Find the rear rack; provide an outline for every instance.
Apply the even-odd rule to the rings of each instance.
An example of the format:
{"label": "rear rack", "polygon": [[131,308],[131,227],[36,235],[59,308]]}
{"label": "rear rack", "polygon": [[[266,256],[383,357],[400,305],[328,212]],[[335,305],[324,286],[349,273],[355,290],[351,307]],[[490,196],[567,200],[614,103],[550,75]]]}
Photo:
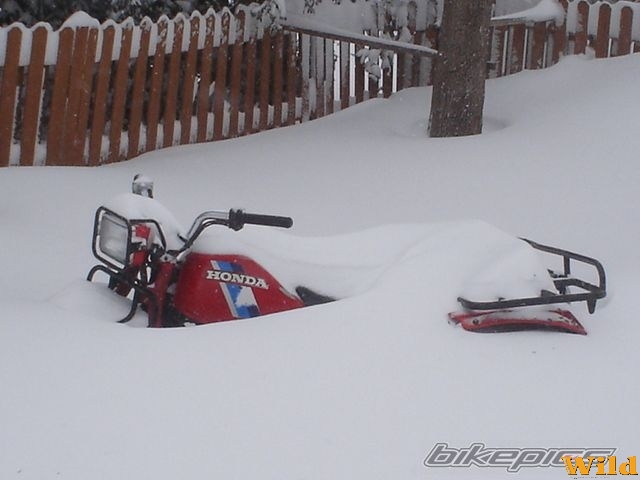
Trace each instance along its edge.
{"label": "rear rack", "polygon": [[[586,302],[589,313],[594,313],[597,300],[604,298],[606,294],[606,276],[602,264],[596,259],[572,252],[554,247],[540,244],[529,239],[521,238],[535,249],[543,252],[562,257],[563,261],[563,273],[548,270],[559,293],[555,293],[547,291],[542,291],[540,296],[510,299],[502,299],[494,301],[482,302],[474,301],[458,296],[458,301],[467,310],[499,310],[511,308],[578,302]],[[579,262],[594,267],[598,276],[598,285],[571,276],[571,261]],[[568,287],[576,287],[582,290],[576,293],[567,293]]]}

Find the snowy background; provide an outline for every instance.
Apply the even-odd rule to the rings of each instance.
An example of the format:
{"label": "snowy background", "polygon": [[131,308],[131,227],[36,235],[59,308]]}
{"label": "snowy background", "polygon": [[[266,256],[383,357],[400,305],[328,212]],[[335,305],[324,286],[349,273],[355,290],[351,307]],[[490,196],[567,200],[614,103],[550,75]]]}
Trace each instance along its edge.
{"label": "snowy background", "polygon": [[[637,304],[640,226],[637,211],[640,182],[638,116],[640,56],[606,60],[570,56],[551,69],[488,81],[484,135],[458,139],[428,139],[424,134],[431,89],[409,89],[387,100],[377,99],[320,120],[236,140],[162,150],[125,163],[95,168],[0,168],[0,479],[290,479],[567,478],[564,469],[530,468],[509,475],[504,468],[428,469],[422,462],[438,441],[461,449],[479,441],[491,447],[617,447],[619,458],[640,454],[638,398],[640,391]],[[608,272],[609,296],[591,316],[581,304],[571,308],[589,332],[588,336],[535,332],[486,335],[470,333],[447,323],[447,313],[455,307],[468,255],[447,244],[431,254],[433,269],[389,258],[387,275],[355,296],[331,304],[248,320],[181,329],[156,330],[116,324],[127,307],[100,285],[83,281],[94,262],[90,250],[93,213],[101,203],[129,188],[132,176],[140,171],[156,179],[156,195],[186,226],[201,210],[240,207],[257,212],[290,215],[296,220],[291,235],[316,238],[394,224],[388,239],[359,234],[353,238],[385,240],[393,252],[414,227],[449,222],[482,221],[506,232],[600,258]],[[462,232],[464,242],[483,241],[483,229]],[[363,245],[346,239],[345,244],[356,250]]]}

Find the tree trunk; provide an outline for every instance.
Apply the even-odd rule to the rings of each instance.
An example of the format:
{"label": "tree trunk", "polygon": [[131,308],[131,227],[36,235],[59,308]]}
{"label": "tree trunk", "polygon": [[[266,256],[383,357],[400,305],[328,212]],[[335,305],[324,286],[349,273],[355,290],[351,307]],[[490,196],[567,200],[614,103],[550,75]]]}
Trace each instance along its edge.
{"label": "tree trunk", "polygon": [[489,42],[489,25],[493,0],[445,0],[441,29],[439,36],[438,49],[441,55],[435,61],[433,77],[433,91],[429,124],[429,136],[434,137],[448,137],[480,134],[482,130],[482,121]]}

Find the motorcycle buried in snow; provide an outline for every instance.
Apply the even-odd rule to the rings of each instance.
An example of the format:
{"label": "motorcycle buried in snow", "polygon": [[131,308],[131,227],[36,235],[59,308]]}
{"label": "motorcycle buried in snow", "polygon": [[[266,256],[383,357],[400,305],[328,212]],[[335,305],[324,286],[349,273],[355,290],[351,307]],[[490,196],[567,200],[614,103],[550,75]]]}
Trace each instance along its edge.
{"label": "motorcycle buried in snow", "polygon": [[[268,267],[269,252],[264,249],[259,253],[239,243],[232,236],[226,243],[219,237],[207,240],[209,227],[219,226],[238,232],[247,224],[290,229],[294,221],[289,217],[247,213],[242,210],[206,211],[198,215],[186,232],[181,229],[173,216],[153,196],[153,181],[138,174],[132,183],[132,193],[121,195],[97,209],[94,221],[92,246],[93,254],[101,262],[90,270],[87,279],[91,281],[98,272],[106,274],[109,289],[131,300],[130,311],[120,322],[127,322],[134,317],[139,307],[147,313],[149,327],[173,327],[188,324],[204,324],[253,317],[330,302],[341,297],[317,289],[311,285],[295,284],[301,276],[285,280]],[[543,268],[543,283],[536,284],[536,293],[522,295],[516,290],[513,296],[498,295],[488,299],[470,299],[465,293],[456,298],[461,310],[449,313],[449,321],[470,331],[487,332],[540,329],[586,334],[584,328],[564,305],[584,301],[590,313],[594,312],[598,300],[606,296],[605,271],[600,262],[590,257],[523,239],[513,239],[525,253],[552,257],[562,267],[557,270]],[[571,274],[575,265],[582,271],[589,269],[596,280],[588,281]],[[340,283],[353,272],[346,270],[333,277],[332,283]],[[284,242],[274,242],[271,249],[288,249]]]}

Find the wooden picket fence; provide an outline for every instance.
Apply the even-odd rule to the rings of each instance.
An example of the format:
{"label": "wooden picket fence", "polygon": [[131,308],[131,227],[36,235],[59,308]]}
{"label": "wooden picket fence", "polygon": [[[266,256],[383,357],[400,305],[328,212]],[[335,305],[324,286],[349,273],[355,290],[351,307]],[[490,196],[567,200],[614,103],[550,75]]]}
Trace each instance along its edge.
{"label": "wooden picket fence", "polygon": [[[132,158],[145,152],[176,145],[227,139],[318,118],[377,96],[386,97],[403,88],[430,84],[432,60],[425,47],[437,48],[438,29],[431,24],[419,31],[415,21],[408,23],[417,49],[388,47],[390,62],[378,79],[368,74],[356,55],[364,47],[374,48],[377,32],[365,32],[371,40],[291,27],[275,32],[261,29],[245,10],[234,15],[227,11],[162,20],[156,23],[68,27],[55,32],[43,24],[31,29],[16,25],[0,30],[0,41],[5,34],[6,51],[0,53],[0,166],[29,165],[98,165]],[[591,46],[599,57],[624,54],[639,50],[640,38],[633,38],[633,18],[639,14],[632,6],[564,0],[568,21],[558,26],[553,18],[532,23],[524,19],[494,20],[488,77],[498,77],[529,69],[545,68],[556,63],[563,53],[581,53]]]}
{"label": "wooden picket fence", "polygon": [[572,54],[584,54],[588,48],[592,49],[597,58],[606,58],[640,52],[640,4],[637,0],[631,1],[620,1],[611,3],[599,1],[591,2],[582,0],[570,2],[568,12],[568,44],[567,53]]}

